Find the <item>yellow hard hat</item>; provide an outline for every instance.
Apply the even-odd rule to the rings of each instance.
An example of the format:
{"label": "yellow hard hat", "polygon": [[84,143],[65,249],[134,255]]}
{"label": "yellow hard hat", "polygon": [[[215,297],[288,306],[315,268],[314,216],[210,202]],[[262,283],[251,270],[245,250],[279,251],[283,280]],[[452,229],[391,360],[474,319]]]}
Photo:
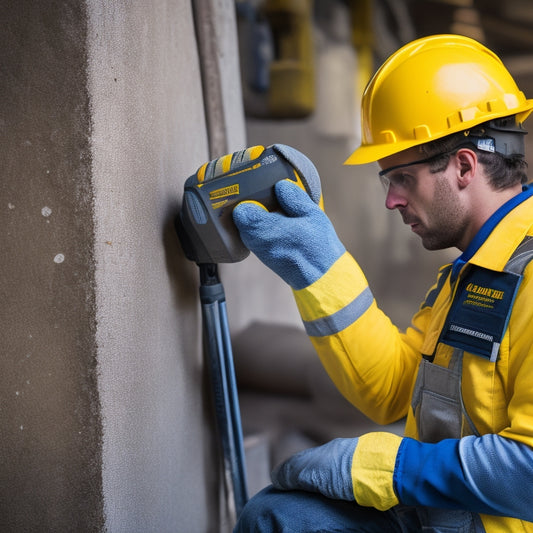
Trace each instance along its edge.
{"label": "yellow hard hat", "polygon": [[344,163],[350,165],[369,163],[421,144],[464,130],[493,119],[516,114],[519,123],[524,121],[533,109],[533,99],[527,99],[497,55],[475,40],[459,35],[435,35],[415,40],[395,52],[380,68],[367,85],[362,98],[362,143]]}

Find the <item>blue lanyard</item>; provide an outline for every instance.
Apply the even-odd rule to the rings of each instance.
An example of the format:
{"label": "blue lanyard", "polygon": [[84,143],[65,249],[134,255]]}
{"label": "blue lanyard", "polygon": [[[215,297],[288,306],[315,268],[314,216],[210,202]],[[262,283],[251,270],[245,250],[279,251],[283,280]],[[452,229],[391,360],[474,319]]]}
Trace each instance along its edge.
{"label": "blue lanyard", "polygon": [[493,213],[480,229],[465,251],[454,261],[452,266],[451,281],[454,282],[463,266],[471,259],[488,237],[493,230],[507,214],[524,201],[533,195],[533,184],[524,185],[522,192],[509,200]]}

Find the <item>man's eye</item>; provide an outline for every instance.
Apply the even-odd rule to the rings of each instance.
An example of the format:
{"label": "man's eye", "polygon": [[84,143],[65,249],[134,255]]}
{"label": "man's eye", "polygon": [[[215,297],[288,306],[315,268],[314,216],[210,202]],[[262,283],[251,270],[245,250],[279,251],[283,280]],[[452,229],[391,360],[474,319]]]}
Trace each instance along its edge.
{"label": "man's eye", "polygon": [[389,179],[392,186],[406,188],[404,187],[408,187],[412,180],[412,176],[410,174],[406,173],[399,173],[389,177]]}
{"label": "man's eye", "polygon": [[381,174],[380,179],[385,191],[388,191],[390,187],[406,191],[414,189],[416,180],[415,176],[409,172],[396,171],[389,174]]}

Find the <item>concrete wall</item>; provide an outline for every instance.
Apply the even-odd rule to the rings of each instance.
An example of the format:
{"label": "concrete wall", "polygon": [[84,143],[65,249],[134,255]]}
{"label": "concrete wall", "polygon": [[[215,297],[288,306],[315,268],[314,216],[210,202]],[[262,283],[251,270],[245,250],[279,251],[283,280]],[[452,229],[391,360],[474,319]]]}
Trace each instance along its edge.
{"label": "concrete wall", "polygon": [[183,260],[172,226],[185,176],[203,159],[209,158],[200,72],[191,5],[187,2],[158,1],[154,3],[89,1],[88,6],[88,82],[92,115],[92,175],[94,187],[96,312],[100,395],[103,432],[102,476],[106,525],[110,531],[206,531],[215,516],[204,511],[215,508],[215,464],[211,428],[206,424],[208,407],[204,393],[195,267]]}
{"label": "concrete wall", "polygon": [[213,154],[202,87],[202,65],[199,56],[193,8],[201,5],[220,25],[209,35],[217,54],[210,62],[220,69],[218,111],[226,119],[221,133],[229,150],[241,149],[245,142],[232,0],[214,2],[97,0],[32,2],[2,0],[0,54],[2,99],[0,104],[2,268],[0,277],[2,358],[0,377],[0,531],[28,531],[197,532],[224,530],[229,518],[219,502],[217,449],[201,351],[197,268],[184,258],[171,225],[179,205],[184,179]]}

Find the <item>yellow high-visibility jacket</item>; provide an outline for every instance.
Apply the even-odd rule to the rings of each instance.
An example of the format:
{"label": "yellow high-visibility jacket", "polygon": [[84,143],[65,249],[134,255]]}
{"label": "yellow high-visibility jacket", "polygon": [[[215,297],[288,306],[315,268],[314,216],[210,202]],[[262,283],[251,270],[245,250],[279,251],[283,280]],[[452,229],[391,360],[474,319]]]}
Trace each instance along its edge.
{"label": "yellow high-visibility jacket", "polygon": [[533,532],[533,261],[526,266],[516,292],[508,321],[494,359],[465,351],[462,370],[462,396],[465,410],[478,433],[427,444],[419,440],[411,399],[419,365],[423,356],[430,356],[434,364],[447,367],[454,347],[444,343],[441,335],[458,286],[472,267],[501,273],[514,252],[527,236],[533,237],[533,191],[527,188],[488,229],[484,227],[478,235],[475,251],[465,264],[457,262],[442,268],[435,283],[406,332],[400,332],[377,306],[364,275],[350,254],[346,253],[318,280],[306,288],[293,291],[307,332],[326,370],[342,394],[372,420],[385,425],[407,416],[404,438],[383,431],[360,436],[353,460],[352,473],[355,499],[359,504],[385,510],[399,504],[468,510],[480,513],[486,532]]}

